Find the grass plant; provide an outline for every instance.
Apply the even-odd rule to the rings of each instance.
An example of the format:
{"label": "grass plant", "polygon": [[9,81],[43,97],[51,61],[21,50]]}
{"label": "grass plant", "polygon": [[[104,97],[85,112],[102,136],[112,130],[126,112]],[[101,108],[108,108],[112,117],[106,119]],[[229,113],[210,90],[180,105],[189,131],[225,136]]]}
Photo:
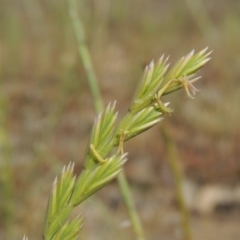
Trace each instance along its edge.
{"label": "grass plant", "polygon": [[[103,111],[103,103],[96,76],[95,72],[93,68],[91,59],[90,54],[88,48],[86,44],[86,39],[83,26],[81,19],[77,10],[77,5],[75,0],[68,0],[69,9],[69,13],[71,17],[77,40],[78,44],[79,51],[79,55],[81,59],[86,72],[89,85],[93,99],[96,113],[97,112]],[[120,189],[132,223],[132,225],[138,240],[145,240],[144,236],[143,229],[141,225],[140,219],[135,208],[129,185],[124,173],[122,170],[117,179]]]}
{"label": "grass plant", "polygon": [[[180,142],[181,162],[184,167],[184,176],[194,182],[200,183],[237,184],[239,175],[238,142],[240,134],[238,127],[240,117],[239,104],[240,97],[238,88],[239,78],[238,58],[236,54],[240,49],[239,39],[239,1],[215,1],[218,5],[217,9],[212,2],[203,2],[192,0],[191,5],[170,1],[126,1],[95,0],[91,1],[78,1],[78,5],[87,35],[87,42],[94,64],[103,82],[105,104],[117,98],[117,109],[121,111],[126,108],[134,83],[138,78],[140,69],[152,57],[157,58],[159,53],[171,54],[171,62],[192,48],[199,49],[207,44],[210,49],[214,48],[215,54],[210,68],[205,68],[203,74],[208,77],[196,85],[202,89],[194,101],[179,98],[185,97],[182,91],[170,96],[166,101],[170,101],[174,112],[169,120],[174,123],[168,129],[173,143]],[[67,9],[67,1],[21,1],[0,1],[0,25],[1,29],[0,54],[1,95],[8,107],[1,107],[1,113],[6,112],[4,123],[0,126],[5,134],[10,154],[5,151],[2,142],[0,151],[1,175],[1,221],[1,229],[0,234],[2,239],[16,239],[27,233],[30,239],[41,238],[42,224],[49,184],[55,175],[61,172],[62,166],[71,161],[81,165],[83,152],[92,117],[91,98],[84,82],[85,76],[77,58],[77,47]],[[145,193],[133,200],[140,204],[145,202],[144,206],[138,208],[139,214],[145,219],[144,231],[149,239],[174,239],[179,237],[180,226],[165,221],[164,214],[170,217],[169,211],[176,211],[169,201],[163,201],[177,189],[167,187],[167,196],[159,183],[165,185],[173,176],[171,171],[164,171],[166,162],[162,163],[163,157],[159,152],[167,153],[165,145],[159,145],[159,131],[157,127],[143,135],[144,146],[138,151],[138,138],[129,145],[134,158],[142,154],[144,161],[135,163],[131,157],[131,164],[125,167],[134,183],[138,194]],[[122,204],[116,206],[119,195],[114,182],[100,193],[101,202],[93,196],[94,203],[88,201],[80,205],[81,211],[89,213],[81,233],[81,238],[115,239],[115,231],[120,239],[124,239],[131,231],[131,226],[123,231],[115,222],[127,216],[127,211]],[[227,235],[239,234],[239,228],[231,223],[231,215],[217,232],[215,226],[220,223],[218,217],[197,217],[198,224],[192,229],[194,235],[204,239],[220,239]],[[97,7],[103,2],[109,2],[110,8],[107,17],[105,39],[98,35],[104,20]],[[143,171],[149,154],[151,155],[150,172],[154,166],[154,171],[140,177],[137,170]],[[150,217],[155,204],[159,205],[159,195],[165,206],[154,209],[154,215],[164,225],[159,225],[154,216]],[[12,180],[5,176],[6,159],[12,175]],[[9,204],[15,207],[13,211],[14,216],[7,216],[11,213]],[[110,215],[119,213],[114,222]],[[187,137],[195,135],[194,141]],[[114,95],[108,91],[113,88]],[[104,205],[109,199],[111,204]],[[145,188],[146,182],[150,186]],[[210,225],[203,225],[207,221]]]}
{"label": "grass plant", "polygon": [[124,151],[124,142],[138,135],[152,127],[162,120],[164,113],[168,113],[172,111],[169,107],[169,103],[162,103],[162,96],[173,92],[183,87],[189,97],[193,98],[197,90],[192,84],[200,77],[196,77],[196,72],[206,64],[209,60],[209,52],[205,49],[195,54],[193,51],[183,57],[168,71],[169,66],[168,59],[163,56],[155,63],[153,61],[147,66],[136,90],[128,111],[125,117],[116,125],[117,113],[115,109],[116,102],[110,103],[105,110],[98,115],[92,129],[84,161],[84,167],[82,171],[78,176],[74,175],[74,164],[70,162],[68,166],[63,168],[61,175],[54,180],[46,214],[43,236],[45,240],[54,239],[77,239],[83,220],[82,216],[69,220],[70,214],[75,207],[84,201],[115,178],[123,169],[124,164],[127,160],[127,155]]}

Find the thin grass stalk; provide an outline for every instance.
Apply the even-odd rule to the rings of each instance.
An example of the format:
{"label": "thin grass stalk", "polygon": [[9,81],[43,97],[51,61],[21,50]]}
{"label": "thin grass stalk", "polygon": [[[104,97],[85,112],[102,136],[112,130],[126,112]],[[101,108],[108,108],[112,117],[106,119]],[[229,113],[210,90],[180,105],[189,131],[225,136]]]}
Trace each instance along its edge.
{"label": "thin grass stalk", "polygon": [[[86,39],[84,30],[82,22],[78,12],[77,7],[76,0],[68,0],[69,8],[69,13],[71,17],[78,45],[79,55],[82,62],[87,75],[88,82],[93,99],[94,104],[96,112],[103,111],[104,107],[101,94],[99,88],[97,79],[94,70],[91,60],[90,54],[86,43]],[[144,240],[145,238],[143,232],[143,228],[139,217],[134,205],[133,196],[132,198],[130,187],[123,170],[117,177],[119,187],[127,209],[129,216],[131,220],[134,231],[138,240]]]}
{"label": "thin grass stalk", "polygon": [[93,102],[96,110],[98,112],[102,111],[104,107],[100,91],[99,90],[97,79],[93,67],[88,47],[87,47],[85,34],[82,22],[79,16],[76,0],[68,0],[69,10],[69,14],[72,20],[72,22],[74,29],[78,46],[78,49],[79,55],[86,73],[88,82],[91,92],[93,98]]}
{"label": "thin grass stalk", "polygon": [[183,175],[179,160],[178,155],[177,149],[174,143],[168,133],[167,126],[163,125],[161,128],[162,135],[166,146],[167,155],[168,155],[167,159],[171,170],[172,176],[174,181],[176,196],[178,202],[181,215],[182,219],[182,227],[183,235],[185,240],[193,240],[192,231],[191,232],[190,214],[185,201],[183,193]]}
{"label": "thin grass stalk", "polygon": [[119,184],[119,185],[124,201],[125,204],[128,210],[128,213],[130,217],[131,221],[133,225],[133,229],[134,229],[137,240],[143,240],[145,239],[143,229],[136,210],[135,211],[135,206],[130,189],[128,182],[125,175],[123,171],[118,175],[117,179]]}
{"label": "thin grass stalk", "polygon": [[204,10],[203,2],[200,0],[185,0],[185,2],[187,6],[191,12],[192,16],[194,19],[200,30],[204,36],[206,40],[216,40],[218,33],[213,23],[209,17],[205,9]]}
{"label": "thin grass stalk", "polygon": [[104,0],[98,1],[100,0],[94,0],[93,3],[93,34],[91,38],[92,42],[92,48],[97,50],[100,45],[105,41],[108,33],[107,31],[108,31],[107,27],[110,14],[111,0]]}
{"label": "thin grass stalk", "polygon": [[[42,35],[40,34],[43,34],[44,29],[45,28],[43,27],[48,25],[46,21],[45,22],[45,17],[43,13],[43,10],[41,6],[41,1],[37,0],[33,1],[29,0],[23,0],[22,3],[28,19],[31,30],[31,34],[32,32],[35,37]],[[41,25],[39,24],[40,22],[41,24]],[[37,28],[35,27],[38,26]]]}
{"label": "thin grass stalk", "polygon": [[2,201],[3,209],[5,217],[4,219],[6,239],[13,239],[14,237],[14,232],[12,228],[12,224],[14,217],[14,204],[13,200],[14,184],[13,173],[10,161],[11,159],[11,150],[9,142],[7,127],[7,104],[1,92],[0,99],[0,150],[1,148],[0,156],[1,160],[0,164],[1,170],[1,176],[3,180],[3,196]]}

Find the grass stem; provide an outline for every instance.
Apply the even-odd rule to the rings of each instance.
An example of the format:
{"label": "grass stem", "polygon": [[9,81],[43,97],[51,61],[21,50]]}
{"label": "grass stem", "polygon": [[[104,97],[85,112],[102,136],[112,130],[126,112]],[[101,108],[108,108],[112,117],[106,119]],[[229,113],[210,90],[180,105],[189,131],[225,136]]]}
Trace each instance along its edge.
{"label": "grass stem", "polygon": [[79,16],[76,0],[68,0],[69,6],[69,13],[71,18],[75,33],[78,46],[79,55],[86,73],[88,82],[91,92],[93,98],[93,102],[96,110],[98,112],[102,111],[104,107],[100,91],[98,85],[96,76],[93,67],[89,51],[86,43],[86,39],[84,30],[82,22]]}
{"label": "grass stem", "polygon": [[5,216],[4,220],[6,236],[4,236],[8,239],[13,239],[14,235],[14,233],[12,227],[13,222],[14,218],[14,196],[13,198],[14,190],[14,186],[13,171],[11,165],[11,150],[9,142],[9,138],[7,128],[7,105],[6,101],[2,95],[1,93],[0,100],[0,110],[1,108],[0,115],[0,148],[1,150],[0,155],[0,159],[3,161],[0,161],[1,165],[1,175],[3,182],[3,190],[2,205],[3,213]]}
{"label": "grass stem", "polygon": [[143,240],[145,239],[142,226],[139,217],[135,208],[131,192],[129,186],[128,182],[124,173],[125,172],[121,172],[118,176],[118,178],[117,178],[121,192],[126,206],[128,210],[128,214],[129,214],[136,237],[137,240]]}
{"label": "grass stem", "polygon": [[206,40],[210,41],[211,42],[216,42],[216,41],[218,37],[218,33],[212,21],[208,15],[207,11],[204,9],[203,2],[199,0],[185,0],[185,3],[190,11],[192,15],[192,16],[199,28]]}
{"label": "grass stem", "polygon": [[182,227],[184,238],[186,240],[193,240],[191,229],[190,219],[190,215],[184,199],[182,186],[183,188],[183,176],[180,164],[178,157],[177,149],[174,143],[171,139],[168,133],[166,125],[163,125],[161,129],[163,138],[164,138],[165,143],[168,156],[168,161],[173,177],[175,188],[176,193],[176,197],[178,202],[182,218]]}
{"label": "grass stem", "polygon": [[[84,68],[86,72],[88,81],[93,98],[93,100],[96,112],[99,112],[103,110],[103,103],[96,76],[93,67],[91,60],[90,54],[88,48],[86,44],[86,40],[83,25],[80,18],[78,13],[77,8],[76,0],[68,0],[69,6],[69,13],[71,17],[78,45],[79,55],[82,61]],[[131,193],[130,187],[125,176],[124,172],[121,172],[117,178],[121,193],[124,199],[127,209],[129,215],[132,222],[132,225],[137,238],[137,240],[144,240],[143,233],[143,229],[141,223],[134,205],[134,202]]]}

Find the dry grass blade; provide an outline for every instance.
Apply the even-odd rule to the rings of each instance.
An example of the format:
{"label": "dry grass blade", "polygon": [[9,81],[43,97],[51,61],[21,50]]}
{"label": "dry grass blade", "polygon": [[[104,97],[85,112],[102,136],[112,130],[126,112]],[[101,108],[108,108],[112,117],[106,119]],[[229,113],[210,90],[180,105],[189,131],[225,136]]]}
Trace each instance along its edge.
{"label": "dry grass blade", "polygon": [[25,234],[22,240],[28,240],[28,238]]}

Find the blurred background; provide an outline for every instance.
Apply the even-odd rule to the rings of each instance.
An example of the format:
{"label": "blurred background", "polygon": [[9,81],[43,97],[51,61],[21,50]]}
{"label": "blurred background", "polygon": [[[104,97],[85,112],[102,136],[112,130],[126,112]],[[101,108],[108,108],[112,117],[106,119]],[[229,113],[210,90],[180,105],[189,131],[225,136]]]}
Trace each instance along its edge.
{"label": "blurred background", "polygon": [[[174,190],[172,175],[167,162],[167,156],[160,129],[163,123],[167,126],[171,137],[178,150],[178,157],[185,175],[184,192],[191,215],[191,223],[194,239],[219,239],[238,240],[240,235],[239,223],[240,219],[240,109],[240,0],[187,0],[183,1],[133,0],[78,0],[79,12],[83,21],[89,47],[105,104],[117,99],[117,108],[122,116],[127,112],[132,94],[145,66],[153,59],[157,60],[163,54],[170,55],[169,63],[173,63],[193,49],[198,51],[208,46],[213,51],[211,55],[212,59],[201,71],[202,79],[194,85],[201,90],[193,101],[187,98],[185,92],[181,90],[166,97],[166,101],[170,101],[174,112],[171,116],[166,115],[164,121],[150,130],[126,144],[126,149],[129,153],[129,159],[125,169],[132,188],[136,206],[143,223],[147,238],[152,240],[165,239],[183,239],[180,216]],[[67,0],[0,0],[0,239],[21,239],[25,233],[32,239],[41,239],[44,217],[49,193],[55,176],[60,173],[62,167],[72,161],[76,163],[76,173],[80,172],[89,134],[95,115],[92,98],[88,86],[85,73],[78,55],[75,37],[68,11]],[[82,239],[134,239],[125,208],[116,182],[113,182],[80,206],[75,212],[85,216],[85,223],[81,233]]]}

